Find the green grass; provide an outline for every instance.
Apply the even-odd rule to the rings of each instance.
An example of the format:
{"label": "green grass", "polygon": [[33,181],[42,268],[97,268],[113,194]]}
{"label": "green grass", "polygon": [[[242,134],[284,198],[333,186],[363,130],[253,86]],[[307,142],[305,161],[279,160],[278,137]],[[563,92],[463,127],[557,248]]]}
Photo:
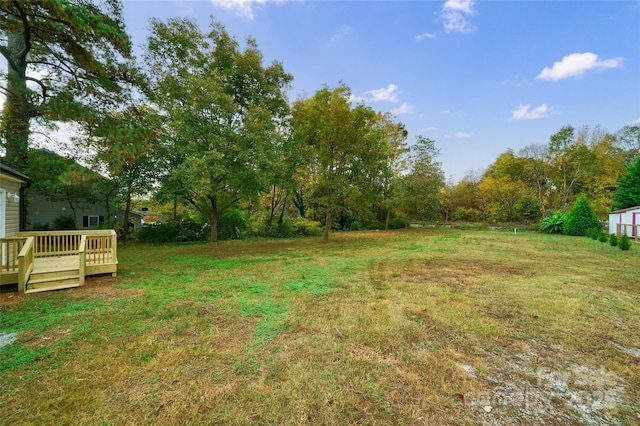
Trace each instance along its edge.
{"label": "green grass", "polygon": [[522,232],[429,229],[335,234],[327,244],[316,238],[224,242],[218,249],[205,244],[171,245],[128,245],[119,247],[119,276],[88,279],[84,288],[33,295],[0,294],[0,333],[18,332],[18,340],[0,350],[0,425],[43,424],[456,424],[556,424],[581,424],[638,423],[640,392],[640,339],[640,249],[636,244],[628,253],[590,239]]}

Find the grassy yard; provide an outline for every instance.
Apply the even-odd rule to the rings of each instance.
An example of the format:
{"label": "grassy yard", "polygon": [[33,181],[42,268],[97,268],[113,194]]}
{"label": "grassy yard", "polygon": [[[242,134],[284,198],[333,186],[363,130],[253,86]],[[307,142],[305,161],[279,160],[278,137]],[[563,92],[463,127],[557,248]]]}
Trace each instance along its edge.
{"label": "grassy yard", "polygon": [[590,239],[520,232],[444,230],[440,229],[335,234],[327,245],[316,239],[223,242],[218,249],[205,245],[152,246],[136,245],[119,247],[120,276],[88,279],[85,288],[27,296],[0,294],[0,334],[16,340],[0,349],[0,424],[85,424],[89,425],[164,424],[338,425],[351,424],[464,425],[639,424],[640,416],[640,245],[627,252]]}

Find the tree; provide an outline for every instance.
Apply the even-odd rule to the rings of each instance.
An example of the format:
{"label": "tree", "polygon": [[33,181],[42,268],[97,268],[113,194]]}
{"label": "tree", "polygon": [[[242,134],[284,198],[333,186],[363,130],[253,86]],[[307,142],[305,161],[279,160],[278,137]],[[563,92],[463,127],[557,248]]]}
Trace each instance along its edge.
{"label": "tree", "polygon": [[404,208],[409,218],[420,220],[434,220],[438,218],[441,194],[445,187],[444,173],[441,168],[441,164],[435,160],[439,153],[434,140],[418,135],[416,143],[412,146],[411,171],[403,178],[403,194]]}
{"label": "tree", "polygon": [[91,151],[93,155],[86,160],[99,172],[109,177],[109,187],[102,189],[110,192],[108,199],[114,196],[125,203],[124,213],[121,224],[123,228],[127,229],[133,196],[146,194],[157,180],[157,167],[161,149],[159,139],[161,135],[159,119],[155,111],[146,106],[131,106],[123,111],[110,113],[90,125],[87,123],[84,129],[86,136],[75,138],[79,148],[85,151]]}
{"label": "tree", "polygon": [[450,204],[449,208],[452,212],[454,221],[478,221],[483,220],[481,210],[482,201],[480,195],[479,186],[482,176],[475,172],[469,172],[461,181],[454,185],[451,185],[446,189],[448,201]]}
{"label": "tree", "polygon": [[519,151],[519,155],[523,160],[523,178],[527,185],[534,190],[538,201],[541,207],[541,212],[544,213],[549,203],[549,198],[551,191],[551,168],[548,159],[548,147],[540,144],[533,144],[523,148]]}
{"label": "tree", "polygon": [[574,143],[574,139],[575,129],[571,126],[564,126],[555,134],[550,137],[549,150],[552,164],[555,169],[555,183],[561,194],[562,206],[568,206],[572,194],[575,193],[575,187],[578,181],[582,166],[581,158],[584,154],[584,145]]}
{"label": "tree", "polygon": [[524,185],[521,181],[511,179],[505,176],[494,177],[490,175],[486,175],[481,181],[478,186],[479,191],[482,202],[482,206],[485,217],[491,222],[508,222],[518,220],[516,210],[516,205],[526,194],[526,189]]}
{"label": "tree", "polygon": [[111,94],[121,92],[121,83],[130,80],[129,67],[124,61],[130,57],[131,43],[125,31],[119,0],[106,0],[98,4],[91,0],[61,0],[57,1],[41,0],[5,0],[0,3],[0,52],[7,62],[7,73],[1,76],[2,83],[0,90],[6,97],[0,129],[6,151],[6,162],[15,169],[24,171],[27,165],[27,154],[31,120],[40,117],[43,121],[89,119],[91,109],[95,108]]}
{"label": "tree", "polygon": [[218,219],[241,200],[253,199],[268,188],[269,182],[265,171],[270,169],[277,143],[282,137],[282,124],[289,111],[284,90],[292,78],[278,62],[263,67],[263,57],[254,39],[248,39],[244,51],[222,25],[212,21],[209,32],[202,32],[194,21],[186,19],[171,19],[166,23],[153,19],[151,23],[151,34],[148,39],[145,57],[149,81],[147,95],[166,118],[165,124],[169,143],[166,157],[167,167],[162,182],[164,192],[180,198],[195,208],[211,223],[211,244],[218,244]]}
{"label": "tree", "polygon": [[640,125],[636,125],[630,126],[625,126],[617,132],[616,137],[620,146],[625,152],[626,164],[632,164],[640,153]]}
{"label": "tree", "polygon": [[590,205],[586,196],[581,194],[577,199],[565,220],[563,229],[565,234],[575,236],[584,236],[588,230],[597,229],[599,233],[601,230],[601,225],[598,219]]}
{"label": "tree", "polygon": [[378,119],[384,136],[386,140],[387,151],[386,158],[386,164],[380,177],[381,181],[382,206],[385,212],[384,216],[385,230],[389,228],[389,221],[393,210],[401,206],[401,202],[400,188],[401,182],[401,176],[406,170],[408,166],[407,161],[407,155],[409,151],[406,145],[406,141],[408,133],[402,123],[395,121],[395,118],[390,114],[378,114]]}
{"label": "tree", "polygon": [[51,202],[66,202],[73,217],[75,230],[80,228],[77,222],[76,210],[85,206],[94,204],[103,200],[96,189],[103,180],[98,174],[80,165],[74,160],[43,149],[29,150],[29,160],[30,168],[29,175],[33,180],[33,186],[28,190],[38,192]]}
{"label": "tree", "polygon": [[626,167],[626,172],[621,175],[617,183],[617,190],[614,196],[613,210],[618,210],[633,207],[640,206],[640,156],[636,156],[636,162]]}
{"label": "tree", "polygon": [[350,102],[350,90],[343,85],[335,89],[324,88],[318,91],[312,98],[296,101],[293,108],[292,121],[292,133],[296,143],[308,146],[310,155],[307,165],[308,179],[313,180],[314,184],[312,197],[323,210],[325,227],[323,238],[327,241],[335,212],[344,207],[347,201],[351,206],[365,201],[380,188],[374,187],[385,167],[387,151],[386,139],[380,130],[376,115],[372,110],[360,104],[352,108]]}

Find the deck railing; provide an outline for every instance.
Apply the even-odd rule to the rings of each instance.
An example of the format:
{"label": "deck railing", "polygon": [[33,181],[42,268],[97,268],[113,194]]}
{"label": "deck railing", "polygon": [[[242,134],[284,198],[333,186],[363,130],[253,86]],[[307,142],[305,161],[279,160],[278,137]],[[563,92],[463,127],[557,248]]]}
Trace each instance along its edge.
{"label": "deck railing", "polygon": [[8,237],[6,238],[0,238],[0,273],[9,273],[17,271],[18,267],[18,256],[27,238],[13,237]]}
{"label": "deck railing", "polygon": [[640,240],[640,224],[617,224],[617,235],[621,235],[625,234],[629,237],[636,240]]}
{"label": "deck railing", "polygon": [[28,237],[21,250],[18,256],[19,263],[18,270],[18,291],[22,293],[26,290],[26,285],[29,279],[30,275],[34,268],[34,241],[35,241],[34,237]]}
{"label": "deck railing", "polygon": [[0,272],[3,272],[3,280],[0,280],[0,284],[18,283],[19,292],[24,292],[27,287],[30,275],[33,271],[38,259],[42,258],[66,256],[78,256],[78,262],[80,285],[84,284],[84,275],[89,275],[109,273],[115,276],[117,272],[117,233],[113,230],[93,230],[89,231],[17,232],[16,237],[0,239],[0,255],[1,265]]}

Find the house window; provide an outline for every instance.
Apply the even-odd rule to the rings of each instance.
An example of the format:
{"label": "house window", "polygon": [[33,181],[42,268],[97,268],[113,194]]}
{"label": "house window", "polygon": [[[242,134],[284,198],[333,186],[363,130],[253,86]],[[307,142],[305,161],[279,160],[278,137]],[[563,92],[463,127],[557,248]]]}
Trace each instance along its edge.
{"label": "house window", "polygon": [[83,216],[83,227],[86,228],[96,228],[100,225],[104,223],[104,216],[92,215],[88,216]]}

